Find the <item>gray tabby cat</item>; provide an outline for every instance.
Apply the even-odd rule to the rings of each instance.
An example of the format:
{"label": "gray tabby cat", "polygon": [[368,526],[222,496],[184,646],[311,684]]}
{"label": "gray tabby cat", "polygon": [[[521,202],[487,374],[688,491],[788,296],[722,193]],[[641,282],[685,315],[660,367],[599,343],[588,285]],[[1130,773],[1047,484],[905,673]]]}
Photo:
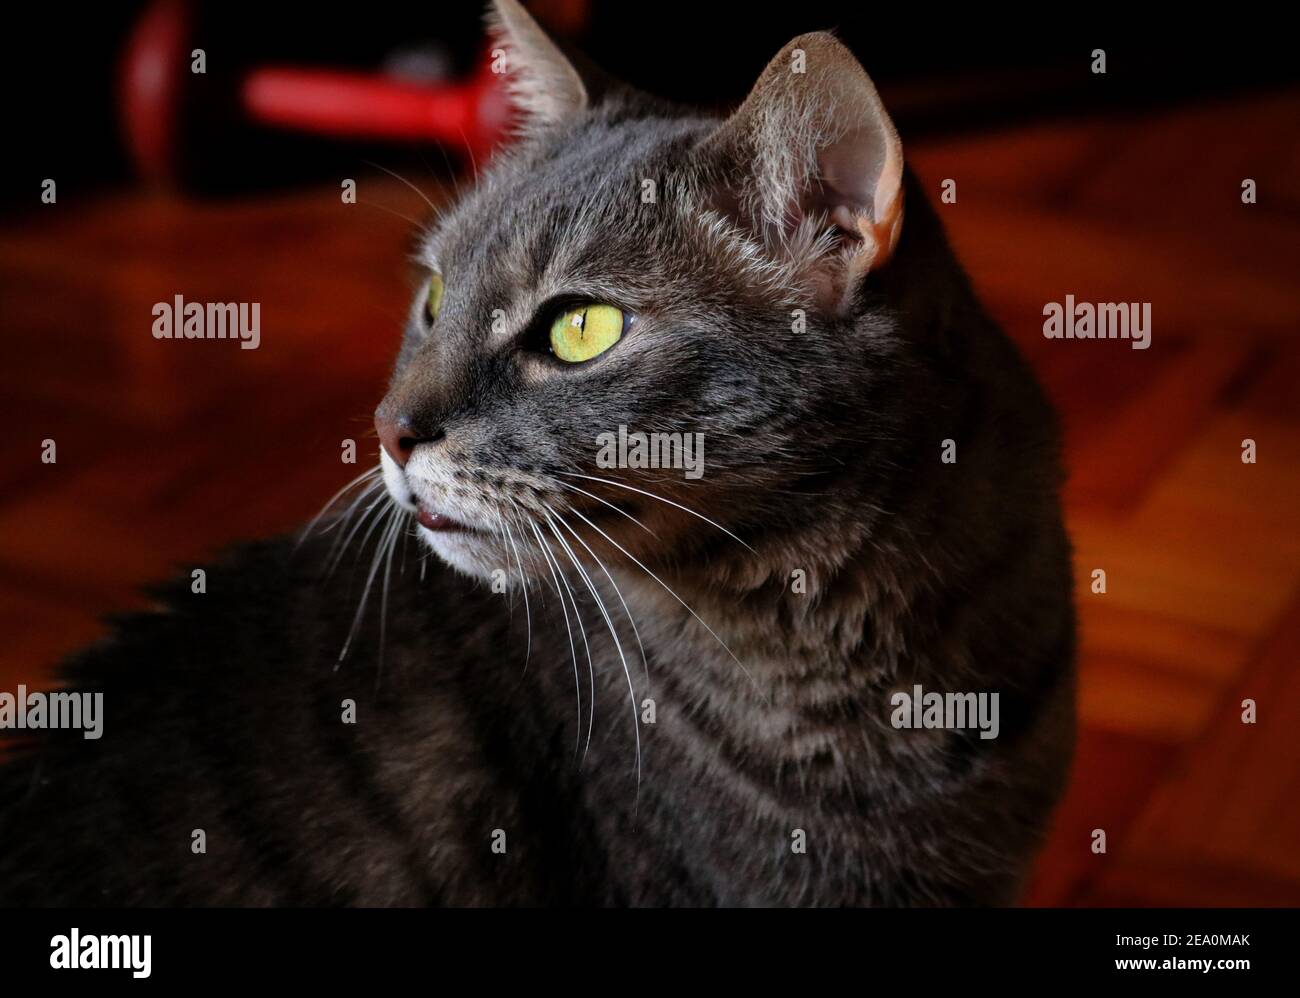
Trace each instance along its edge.
{"label": "gray tabby cat", "polygon": [[[1054,416],[1022,359],[977,304],[914,178],[875,89],[852,55],[828,33],[799,36],[774,58],[738,111],[724,120],[682,110],[633,92],[564,55],[514,0],[498,0],[494,21],[525,118],[522,135],[423,241],[430,276],[413,305],[389,392],[377,411],[383,470],[361,481],[351,514],[304,541],[251,545],[209,570],[206,595],[174,586],[164,612],[137,616],[67,669],[71,687],[104,692],[104,738],[54,737],[0,774],[0,901],[10,903],[227,904],[982,905],[1014,902],[1062,786],[1072,749],[1074,625]],[[601,467],[599,438],[620,430],[703,439],[701,478],[677,468]],[[996,738],[969,723],[920,724],[904,702],[916,689],[998,696]],[[337,542],[367,546],[361,575],[328,569]],[[408,532],[436,556],[402,567]]]}

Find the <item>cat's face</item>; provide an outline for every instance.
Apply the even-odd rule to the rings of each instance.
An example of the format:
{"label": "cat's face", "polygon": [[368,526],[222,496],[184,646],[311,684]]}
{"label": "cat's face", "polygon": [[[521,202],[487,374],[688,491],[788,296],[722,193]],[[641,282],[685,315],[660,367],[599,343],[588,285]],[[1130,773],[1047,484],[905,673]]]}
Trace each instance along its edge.
{"label": "cat's face", "polygon": [[[700,555],[704,549],[755,538],[758,524],[793,523],[816,512],[799,487],[830,459],[845,424],[847,400],[865,398],[871,388],[859,313],[828,306],[811,266],[849,257],[839,237],[810,224],[782,234],[780,253],[736,220],[735,204],[747,196],[734,146],[717,140],[725,122],[644,109],[629,100],[609,100],[547,122],[498,159],[479,184],[430,229],[421,254],[430,274],[415,296],[390,391],[377,412],[386,485],[393,500],[419,516],[421,537],[450,565],[484,578],[499,570],[542,578],[573,559],[634,557],[649,564]],[[637,446],[641,433],[659,461]]]}
{"label": "cat's face", "polygon": [[[431,276],[415,297],[390,401],[404,413],[415,440],[443,433],[441,439],[412,447],[404,467],[383,451],[387,480],[395,500],[443,515],[472,530],[420,530],[436,552],[455,566],[479,574],[503,567],[500,533],[505,523],[534,550],[538,540],[521,518],[541,523],[543,537],[568,564],[554,530],[581,552],[566,523],[591,544],[599,527],[643,560],[711,527],[669,504],[591,478],[621,482],[691,508],[736,530],[738,513],[773,500],[771,490],[792,479],[784,459],[802,440],[800,419],[833,357],[818,349],[826,338],[794,335],[788,302],[747,284],[709,238],[681,184],[690,176],[679,164],[706,125],[634,119],[611,126],[598,121],[572,130],[499,168],[431,231],[423,251]],[[554,322],[583,305],[614,306],[601,320],[621,324],[619,338],[597,355],[576,363],[561,359],[550,339]],[[602,434],[617,434],[638,432],[683,434],[678,468],[601,468]],[[579,489],[604,499],[639,519],[657,538]],[[426,305],[435,281],[442,289],[436,317]],[[642,203],[643,178],[654,180],[657,200]]]}

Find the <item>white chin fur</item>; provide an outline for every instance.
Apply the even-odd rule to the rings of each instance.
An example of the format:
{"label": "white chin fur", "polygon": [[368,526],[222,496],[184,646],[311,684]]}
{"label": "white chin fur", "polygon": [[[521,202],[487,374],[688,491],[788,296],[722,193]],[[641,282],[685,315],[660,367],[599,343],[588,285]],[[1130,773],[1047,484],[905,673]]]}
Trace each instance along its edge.
{"label": "white chin fur", "polygon": [[485,541],[484,535],[449,532],[435,532],[417,526],[420,539],[434,551],[449,566],[473,578],[491,581],[495,570],[506,569],[509,578],[508,566],[503,559],[502,547],[498,544]]}

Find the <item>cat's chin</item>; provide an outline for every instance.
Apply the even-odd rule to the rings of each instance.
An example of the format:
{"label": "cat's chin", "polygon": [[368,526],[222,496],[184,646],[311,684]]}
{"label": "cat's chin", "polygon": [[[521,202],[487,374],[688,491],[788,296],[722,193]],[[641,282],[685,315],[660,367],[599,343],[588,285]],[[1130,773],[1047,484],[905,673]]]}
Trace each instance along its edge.
{"label": "cat's chin", "polygon": [[495,571],[503,569],[500,543],[478,531],[433,531],[420,527],[418,531],[421,540],[443,561],[456,570],[471,577],[486,581],[493,581]]}

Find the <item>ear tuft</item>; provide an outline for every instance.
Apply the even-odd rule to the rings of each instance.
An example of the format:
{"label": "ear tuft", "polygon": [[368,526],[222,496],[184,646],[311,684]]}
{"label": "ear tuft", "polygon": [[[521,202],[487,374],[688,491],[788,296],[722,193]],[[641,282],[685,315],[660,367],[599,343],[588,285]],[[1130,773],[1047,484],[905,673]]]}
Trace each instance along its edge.
{"label": "ear tuft", "polygon": [[534,131],[559,122],[582,111],[588,106],[590,94],[578,70],[557,44],[517,0],[494,0],[487,17],[489,35],[493,39],[494,59],[498,48],[503,52],[508,89],[514,102],[522,113],[524,131]]}

